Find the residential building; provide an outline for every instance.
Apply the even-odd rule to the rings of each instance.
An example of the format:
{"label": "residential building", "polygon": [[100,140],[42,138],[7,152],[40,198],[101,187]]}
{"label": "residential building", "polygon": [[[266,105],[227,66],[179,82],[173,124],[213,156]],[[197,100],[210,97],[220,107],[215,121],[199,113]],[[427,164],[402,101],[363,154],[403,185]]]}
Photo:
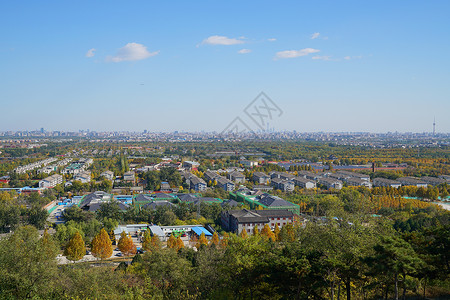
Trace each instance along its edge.
{"label": "residential building", "polygon": [[198,168],[200,164],[198,162],[192,161],[184,161],[182,166],[183,166],[184,169],[189,171],[196,170],[198,169],[196,168]]}
{"label": "residential building", "polygon": [[205,191],[207,187],[207,186],[206,182],[202,179],[197,177],[198,176],[193,176],[189,179],[190,185],[190,189],[197,191]]}
{"label": "residential building", "polygon": [[54,174],[54,175],[48,177],[40,181],[39,182],[39,188],[52,188],[59,184],[62,184],[63,182],[63,176],[58,174]]}
{"label": "residential building", "polygon": [[341,180],[331,178],[323,177],[324,178],[319,178],[318,183],[322,184],[323,185],[328,189],[332,189],[330,188],[337,189],[342,189],[343,185],[342,181],[339,181]]}
{"label": "residential building", "polygon": [[129,172],[125,172],[123,176],[123,181],[131,182],[134,183],[135,181],[135,172],[133,171],[127,171]]}
{"label": "residential building", "polygon": [[114,179],[114,172],[107,170],[100,174],[100,176],[105,178],[106,179],[110,181],[113,181]]}
{"label": "residential building", "polygon": [[258,162],[256,161],[244,160],[240,160],[240,165],[241,163],[244,167],[251,168],[258,165]]}
{"label": "residential building", "polygon": [[295,186],[294,182],[292,181],[285,180],[278,178],[274,178],[271,180],[271,184],[274,188],[287,192],[291,192],[294,190]]}
{"label": "residential building", "polygon": [[427,183],[424,181],[418,178],[412,177],[406,176],[408,177],[401,177],[397,179],[403,186],[411,186],[422,187],[426,188],[427,187]]}
{"label": "residential building", "polygon": [[315,173],[309,171],[299,170],[301,171],[297,171],[298,177],[303,177],[310,180],[317,181],[323,176],[321,176]]}
{"label": "residential building", "polygon": [[232,172],[227,175],[227,177],[228,179],[235,182],[236,183],[245,183],[245,177],[242,173],[235,171]]}
{"label": "residential building", "polygon": [[252,180],[257,184],[269,184],[271,180],[271,177],[266,174],[262,172],[254,172],[253,175]]}
{"label": "residential building", "polygon": [[91,172],[89,171],[83,171],[74,175],[73,180],[79,181],[83,183],[89,183],[91,180]]}
{"label": "residential building", "polygon": [[364,186],[368,188],[372,188],[372,183],[369,181],[356,177],[350,177],[345,179],[344,178],[344,183],[345,182],[350,186]]}
{"label": "residential building", "polygon": [[397,188],[401,187],[402,184],[399,181],[387,179],[385,178],[377,177],[373,179],[373,185],[376,187],[388,187]]}
{"label": "residential building", "polygon": [[172,191],[170,187],[170,184],[167,182],[161,182],[160,191],[165,192],[170,192]]}
{"label": "residential building", "polygon": [[354,172],[346,171],[342,170],[344,171],[337,171],[336,174],[340,174],[347,177],[347,178],[352,177],[358,178],[362,180],[369,181],[370,181],[370,176],[368,175]]}
{"label": "residential building", "polygon": [[309,189],[316,188],[316,184],[315,181],[308,179],[307,179],[303,177],[295,177],[293,180],[294,184],[304,189]]}
{"label": "residential building", "polygon": [[245,229],[250,236],[253,232],[255,226],[261,231],[266,224],[273,230],[277,224],[279,229],[288,224],[293,224],[294,220],[294,215],[291,211],[285,210],[249,210],[246,209],[242,210],[231,210],[223,212],[221,216],[222,225],[224,229],[239,234]]}
{"label": "residential building", "polygon": [[426,177],[421,177],[420,180],[423,181],[429,185],[436,186],[440,184],[446,183],[446,180],[442,179],[443,178],[432,177],[424,176]]}
{"label": "residential building", "polygon": [[221,188],[226,191],[233,191],[235,188],[235,184],[231,181],[223,177],[219,177],[217,180],[217,186]]}

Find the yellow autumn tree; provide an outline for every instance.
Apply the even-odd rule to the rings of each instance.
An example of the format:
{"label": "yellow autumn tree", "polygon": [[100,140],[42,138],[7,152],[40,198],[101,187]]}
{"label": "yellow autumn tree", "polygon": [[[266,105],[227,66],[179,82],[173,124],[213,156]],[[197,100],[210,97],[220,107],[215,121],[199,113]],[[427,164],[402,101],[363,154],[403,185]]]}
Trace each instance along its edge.
{"label": "yellow autumn tree", "polygon": [[278,241],[279,241],[280,235],[280,229],[278,225],[279,224],[275,224],[274,234],[275,236],[275,240]]}
{"label": "yellow autumn tree", "polygon": [[215,231],[210,242],[210,246],[215,245],[217,247],[219,244],[219,237],[216,231]]}
{"label": "yellow autumn tree", "polygon": [[224,249],[228,246],[229,240],[229,235],[226,231],[223,235],[221,240],[220,241],[220,247]]}
{"label": "yellow autumn tree", "polygon": [[105,229],[101,229],[100,233],[96,235],[92,241],[91,246],[91,251],[94,256],[98,258],[103,259],[111,257],[111,256],[113,252],[112,243],[110,239],[108,234]]}
{"label": "yellow autumn tree", "polygon": [[208,245],[208,241],[204,233],[202,231],[202,233],[199,238],[198,242],[196,246],[197,249],[200,249],[201,245]]}
{"label": "yellow autumn tree", "polygon": [[85,243],[84,242],[82,237],[78,231],[76,231],[72,238],[69,241],[64,251],[64,254],[69,260],[76,261],[80,260],[86,253]]}
{"label": "yellow autumn tree", "polygon": [[181,249],[182,248],[184,248],[184,243],[181,238],[182,237],[178,237],[176,241],[176,249],[177,251]]}
{"label": "yellow autumn tree", "polygon": [[275,235],[271,230],[268,224],[265,224],[265,225],[261,231],[261,236],[265,237],[269,239],[272,239],[272,241],[275,241]]}
{"label": "yellow autumn tree", "polygon": [[142,248],[147,251],[151,251],[152,249],[152,237],[150,233],[150,230],[146,230],[144,233],[143,239],[142,242]]}
{"label": "yellow autumn tree", "polygon": [[151,239],[151,243],[153,250],[157,250],[156,251],[161,249],[161,243],[160,239],[157,235],[153,235]]}
{"label": "yellow autumn tree", "polygon": [[244,229],[242,229],[241,234],[240,233],[241,238],[246,239],[248,236],[247,231],[244,227]]}
{"label": "yellow autumn tree", "polygon": [[258,236],[259,234],[259,230],[257,225],[255,225],[253,229],[253,236]]}
{"label": "yellow autumn tree", "polygon": [[176,239],[173,234],[171,234],[167,242],[167,248],[172,248],[170,249],[176,248],[177,243]]}
{"label": "yellow autumn tree", "polygon": [[131,236],[126,234],[124,230],[121,234],[121,235],[118,242],[118,247],[121,252],[126,256],[132,255],[136,253],[136,245],[134,245],[133,241]]}

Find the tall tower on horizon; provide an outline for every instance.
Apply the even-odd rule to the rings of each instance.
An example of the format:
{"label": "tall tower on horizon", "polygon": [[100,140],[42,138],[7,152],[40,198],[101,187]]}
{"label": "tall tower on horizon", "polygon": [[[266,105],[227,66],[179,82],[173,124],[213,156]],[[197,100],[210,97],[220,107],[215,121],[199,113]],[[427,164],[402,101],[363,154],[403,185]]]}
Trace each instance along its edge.
{"label": "tall tower on horizon", "polygon": [[435,118],[434,116],[433,127],[433,136],[435,136],[435,129],[436,123],[435,122]]}

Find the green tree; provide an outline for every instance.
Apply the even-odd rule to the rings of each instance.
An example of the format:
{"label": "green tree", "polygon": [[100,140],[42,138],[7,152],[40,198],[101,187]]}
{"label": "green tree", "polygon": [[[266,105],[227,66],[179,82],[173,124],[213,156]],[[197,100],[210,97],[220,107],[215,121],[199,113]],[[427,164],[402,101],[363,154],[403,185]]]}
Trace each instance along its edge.
{"label": "green tree", "polygon": [[367,258],[367,262],[375,274],[387,274],[394,281],[395,299],[398,300],[399,296],[399,276],[402,276],[404,293],[406,293],[406,275],[411,274],[417,270],[423,263],[411,246],[400,237],[394,235],[392,236],[380,236],[380,242],[374,246],[375,254]]}

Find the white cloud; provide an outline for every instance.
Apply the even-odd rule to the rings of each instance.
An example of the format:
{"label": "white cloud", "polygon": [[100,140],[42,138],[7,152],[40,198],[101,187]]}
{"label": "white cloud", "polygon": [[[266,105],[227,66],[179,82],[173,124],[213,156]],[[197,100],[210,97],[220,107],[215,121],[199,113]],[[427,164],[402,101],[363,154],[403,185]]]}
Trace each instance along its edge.
{"label": "white cloud", "polygon": [[118,50],[116,55],[107,57],[107,61],[116,62],[129,61],[133,61],[142,60],[156,55],[160,52],[159,51],[151,52],[148,51],[146,46],[136,43],[128,43],[123,47]]}
{"label": "white cloud", "polygon": [[304,48],[306,49],[296,50],[289,50],[277,52],[275,58],[276,59],[294,58],[302,56],[306,56],[306,55],[319,52],[321,50],[310,48]]}
{"label": "white cloud", "polygon": [[344,59],[346,60],[357,59],[361,59],[364,57],[361,55],[357,56],[345,56]]}
{"label": "white cloud", "polygon": [[240,54],[247,54],[253,51],[249,49],[242,49],[237,52]]}
{"label": "white cloud", "polygon": [[331,56],[313,56],[312,59],[315,60],[323,60],[327,61],[331,60]]}
{"label": "white cloud", "polygon": [[269,42],[273,42],[277,40],[276,38],[271,38],[267,39]]}
{"label": "white cloud", "polygon": [[85,56],[89,58],[94,56],[95,54],[96,49],[92,48],[93,49],[89,49],[85,55]]}
{"label": "white cloud", "polygon": [[315,32],[317,33],[313,33],[311,36],[311,39],[317,39],[320,35],[320,33],[319,32]]}
{"label": "white cloud", "polygon": [[204,40],[203,40],[201,44],[214,45],[230,45],[243,44],[244,42],[242,39],[245,37],[240,37],[239,39],[231,38],[225,37],[227,36],[223,36],[213,35],[215,36],[211,36]]}

